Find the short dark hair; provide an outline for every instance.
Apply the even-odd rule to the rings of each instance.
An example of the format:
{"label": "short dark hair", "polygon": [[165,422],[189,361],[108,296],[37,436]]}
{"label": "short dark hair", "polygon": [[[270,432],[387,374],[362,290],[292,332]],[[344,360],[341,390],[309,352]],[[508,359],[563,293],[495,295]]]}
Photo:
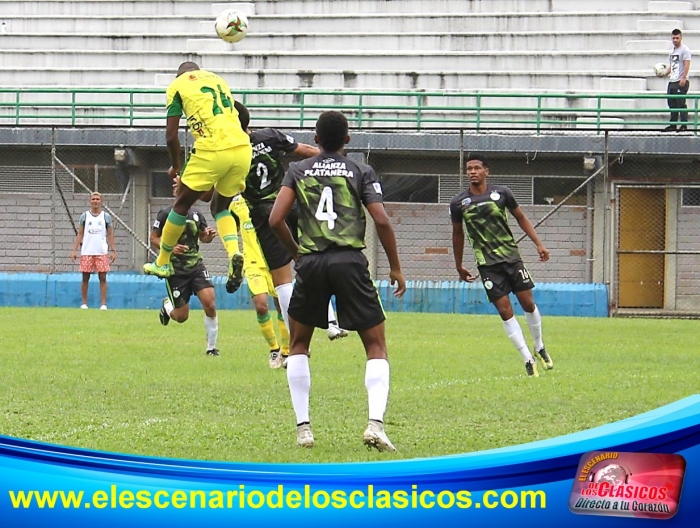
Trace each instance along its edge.
{"label": "short dark hair", "polygon": [[680,29],[676,28],[677,29],[672,30],[671,34],[674,35],[681,35],[682,37],[682,31]]}
{"label": "short dark hair", "polygon": [[469,161],[480,161],[482,164],[484,168],[488,168],[488,162],[486,157],[480,154],[472,154],[468,156],[468,157],[465,161],[465,168]]}
{"label": "short dark hair", "polygon": [[198,65],[194,62],[190,61],[187,61],[182,63],[179,67],[177,71],[177,77],[178,77],[183,74],[190,71],[195,71],[200,69]]}
{"label": "short dark hair", "polygon": [[247,108],[243,104],[236,100],[234,102],[234,106],[238,113],[240,123],[243,130],[246,131],[248,128],[250,121],[250,114]]}
{"label": "short dark hair", "polygon": [[326,152],[335,152],[341,150],[346,143],[346,139],[348,134],[348,123],[347,119],[342,113],[335,111],[326,111],[321,114],[316,123],[317,142]]}

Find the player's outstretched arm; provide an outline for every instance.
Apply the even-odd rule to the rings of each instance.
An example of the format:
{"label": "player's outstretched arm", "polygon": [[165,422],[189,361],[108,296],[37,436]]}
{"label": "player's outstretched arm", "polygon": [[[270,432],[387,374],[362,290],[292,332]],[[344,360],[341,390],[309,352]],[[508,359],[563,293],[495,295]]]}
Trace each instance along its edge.
{"label": "player's outstretched arm", "polygon": [[549,251],[542,243],[538,236],[534,227],[520,207],[515,207],[511,212],[523,231],[535,244],[541,261],[545,262],[545,261],[549,260]]}
{"label": "player's outstretched arm", "polygon": [[298,143],[293,153],[296,157],[304,159],[309,158],[316,156],[320,154],[320,149],[314,146],[307,144],[302,143]]}
{"label": "player's outstretched arm", "polygon": [[377,234],[387,256],[390,267],[390,276],[391,284],[396,286],[394,293],[395,296],[400,297],[405,293],[406,287],[405,280],[401,269],[394,230],[392,226],[383,204],[378,202],[367,205],[367,209],[374,221]]}
{"label": "player's outstretched arm", "polygon": [[294,190],[289,187],[282,186],[276,199],[269,217],[269,223],[270,227],[277,237],[289,251],[295,261],[298,256],[298,245],[294,240],[285,220],[293,205],[296,198],[296,194]]}

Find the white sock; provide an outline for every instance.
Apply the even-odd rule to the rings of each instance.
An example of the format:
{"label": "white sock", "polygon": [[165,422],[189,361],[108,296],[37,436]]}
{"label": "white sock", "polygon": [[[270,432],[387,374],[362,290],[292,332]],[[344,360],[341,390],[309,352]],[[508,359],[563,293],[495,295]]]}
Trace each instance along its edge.
{"label": "white sock", "polygon": [[506,333],[513,344],[519,352],[526,363],[534,360],[528,348],[521,328],[514,315],[512,318],[506,321],[503,321],[503,326]]}
{"label": "white sock", "polygon": [[174,307],[170,299],[168,298],[164,303],[163,305],[166,312],[169,317],[171,313],[174,309]]}
{"label": "white sock", "polygon": [[287,283],[275,287],[283,318],[288,331],[290,330],[289,321],[288,310],[293,290],[293,286],[292,283]]}
{"label": "white sock", "polygon": [[388,399],[390,374],[389,363],[386,359],[372,359],[367,361],[366,366],[365,384],[368,394],[369,419],[383,422]]}
{"label": "white sock", "polygon": [[331,323],[337,324],[337,321],[333,306],[331,301],[329,301],[328,310],[328,322]]}
{"label": "white sock", "polygon": [[531,313],[525,312],[525,315],[534,343],[535,350],[538,351],[544,348],[542,336],[542,322],[541,315],[536,305],[534,311]]}
{"label": "white sock", "polygon": [[204,320],[204,324],[206,332],[207,344],[207,350],[215,349],[218,335],[218,317],[211,318],[205,315]]}
{"label": "white sock", "polygon": [[309,360],[308,356],[301,354],[289,355],[287,363],[287,376],[289,388],[293,406],[296,416],[297,424],[310,421],[309,416],[309,400],[311,380],[310,373]]}

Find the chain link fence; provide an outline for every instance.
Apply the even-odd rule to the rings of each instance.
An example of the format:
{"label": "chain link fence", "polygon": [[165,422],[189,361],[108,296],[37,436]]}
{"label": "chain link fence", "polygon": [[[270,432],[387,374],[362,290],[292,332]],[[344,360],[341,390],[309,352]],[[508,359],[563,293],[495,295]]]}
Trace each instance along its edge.
{"label": "chain link fence", "polygon": [[[457,129],[412,133],[355,133],[348,152],[372,165],[382,182],[386,206],[395,229],[406,279],[421,281],[456,281],[448,202],[469,185],[463,171],[465,159],[474,151],[488,156],[491,182],[509,186],[551,253],[550,262],[540,263],[534,245],[512,220],[512,227],[528,269],[538,282],[606,283],[609,287],[612,313],[700,313],[700,243],[696,234],[700,223],[700,181],[697,177],[699,156],[679,142],[687,140],[617,131],[548,137],[501,131],[478,132]],[[95,190],[103,194],[104,207],[113,216],[118,257],[112,269],[118,272],[137,272],[151,255],[147,245],[150,227],[158,211],[172,203],[171,186],[167,173],[169,160],[160,128],[130,136],[122,130],[58,129],[49,130],[46,142],[30,137],[32,131],[24,131],[21,141],[0,141],[0,215],[4,240],[0,253],[0,272],[60,273],[78,270],[70,255],[81,214],[89,209],[89,193]],[[388,263],[372,229],[368,229],[368,253],[375,278],[388,278]],[[201,248],[212,275],[226,275],[227,258],[219,240]],[[285,131],[310,144],[314,135],[308,130]],[[197,203],[197,207],[213,226],[208,204]],[[466,267],[475,267],[469,247],[464,260]],[[183,131],[181,142],[186,147],[189,140]]]}

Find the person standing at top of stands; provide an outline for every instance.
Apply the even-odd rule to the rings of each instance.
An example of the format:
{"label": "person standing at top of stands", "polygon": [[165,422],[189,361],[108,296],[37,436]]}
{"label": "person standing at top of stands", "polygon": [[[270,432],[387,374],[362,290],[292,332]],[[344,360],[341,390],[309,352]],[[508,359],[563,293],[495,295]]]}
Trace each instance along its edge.
{"label": "person standing at top of stands", "polygon": [[[368,425],[363,436],[364,443],[381,451],[396,451],[384,429],[384,416],[388,400],[390,375],[385,334],[385,315],[376,289],[370,277],[367,260],[362,251],[365,247],[366,209],[374,221],[377,234],[389,261],[391,284],[397,285],[393,295],[399,297],[404,294],[406,287],[399,260],[394,231],[383,204],[382,188],[371,166],[353,162],[342,153],[349,139],[347,118],[339,112],[329,111],[321,114],[316,123],[316,142],[321,148],[320,155],[290,164],[269,216],[269,226],[296,261],[296,280],[289,305],[290,343],[287,378],[297,422],[297,444],[309,448],[315,444],[310,425],[309,400],[311,381],[309,362],[309,345],[315,328],[327,328],[327,305],[332,295],[336,296],[339,322],[343,327],[358,332],[366,352],[365,384],[368,396]],[[295,201],[299,203],[298,245],[285,220]]]}
{"label": "person standing at top of stands", "polygon": [[[212,200],[211,212],[214,217],[218,233],[227,252],[229,260],[228,283],[235,283],[236,288],[242,283],[243,257],[239,251],[236,224],[228,208],[233,197],[245,189],[245,179],[249,169],[252,156],[252,149],[248,135],[241,127],[237,111],[234,107],[232,94],[225,80],[216,74],[203,70],[194,62],[184,62],[179,66],[176,79],[168,87],[166,96],[167,107],[166,141],[171,163],[168,173],[173,181],[179,174],[180,182],[174,204],[162,228],[159,253],[155,262],[144,264],[144,273],[167,279],[174,274],[171,258],[172,253],[185,229],[189,211],[194,202],[214,186],[216,199]],[[183,113],[195,141],[184,167],[180,159],[179,124]]]}
{"label": "person standing at top of stands", "polygon": [[[532,224],[518,204],[512,192],[508,187],[488,183],[489,170],[487,158],[478,154],[471,154],[466,161],[465,172],[469,179],[469,187],[450,201],[450,211],[452,226],[452,243],[456,269],[462,281],[473,282],[480,275],[488,298],[498,311],[502,321],[504,330],[524,361],[527,374],[535,378],[539,375],[533,354],[529,351],[521,328],[515,317],[509,294],[514,293],[523,309],[534,343],[535,354],[545,369],[553,369],[553,361],[545,349],[542,334],[542,319],[533,297],[532,290],[534,283],[522,260],[508,221],[508,213],[512,214],[520,227],[535,244],[541,261],[549,261],[549,252],[540,240]],[[463,256],[465,244],[465,227],[480,274],[474,275],[463,266]]]}
{"label": "person standing at top of stands", "polygon": [[[93,192],[90,197],[91,209],[82,214],[79,221],[80,226],[74,244],[72,252],[72,260],[76,261],[77,251],[81,246],[80,269],[82,275],[81,294],[82,300],[81,309],[88,309],[88,287],[91,274],[97,272],[100,284],[100,296],[101,300],[100,309],[107,310],[107,274],[110,269],[110,264],[116,260],[116,251],[111,218],[109,214],[102,210],[102,198],[100,192]],[[111,247],[111,261],[108,256]]]}
{"label": "person standing at top of stands", "polygon": [[[669,56],[669,64],[666,71],[665,76],[670,76],[667,91],[669,95],[687,94],[690,84],[687,78],[690,70],[691,54],[690,50],[687,45],[682,44],[682,33],[680,29],[673,29],[671,39],[674,47]],[[666,132],[674,131],[681,132],[687,130],[688,115],[686,102],[686,98],[668,98],[668,106],[671,110],[670,117],[670,124],[663,130]]]}

